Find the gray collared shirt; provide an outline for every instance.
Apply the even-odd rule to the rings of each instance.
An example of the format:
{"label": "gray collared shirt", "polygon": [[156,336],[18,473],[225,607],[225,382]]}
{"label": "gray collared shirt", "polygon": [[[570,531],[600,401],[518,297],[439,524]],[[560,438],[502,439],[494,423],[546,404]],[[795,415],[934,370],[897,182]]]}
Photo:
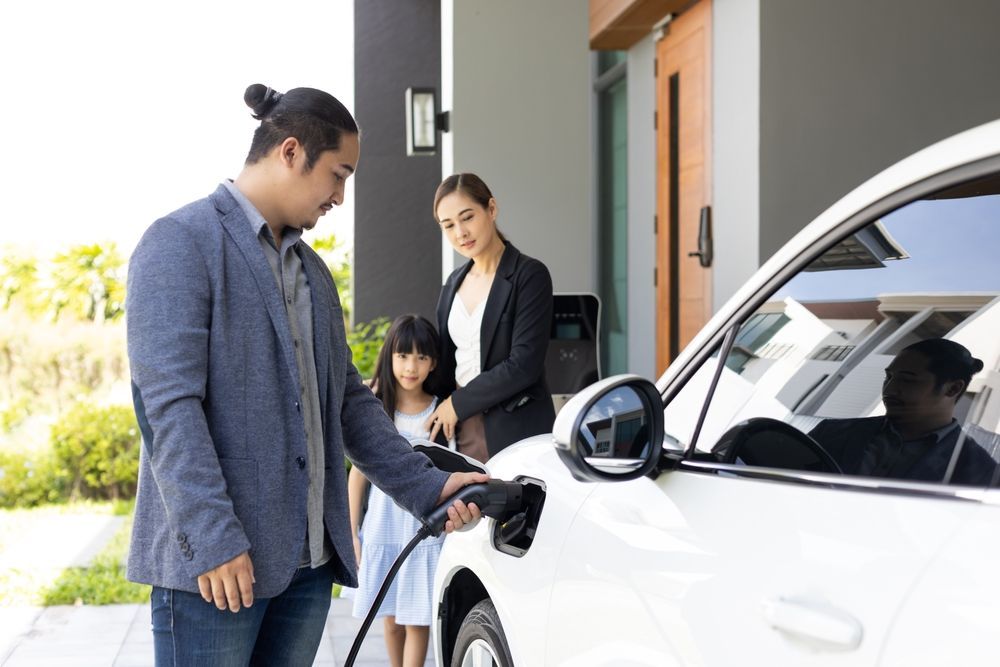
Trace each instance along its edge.
{"label": "gray collared shirt", "polygon": [[300,385],[299,391],[307,443],[309,482],[307,501],[307,533],[302,563],[316,568],[326,562],[332,557],[332,550],[325,536],[323,509],[325,474],[325,451],[313,341],[313,328],[311,292],[298,250],[302,231],[287,227],[282,234],[281,248],[277,247],[272,233],[265,219],[249,200],[232,182],[227,180],[223,183],[239,204],[251,225],[274,275],[284,303],[291,336],[295,349]]}
{"label": "gray collared shirt", "polygon": [[882,427],[866,448],[859,472],[859,474],[880,477],[905,479],[911,468],[927,454],[930,450],[953,430],[959,427],[958,421],[954,420],[940,428],[910,440],[903,440],[889,420],[885,419]]}

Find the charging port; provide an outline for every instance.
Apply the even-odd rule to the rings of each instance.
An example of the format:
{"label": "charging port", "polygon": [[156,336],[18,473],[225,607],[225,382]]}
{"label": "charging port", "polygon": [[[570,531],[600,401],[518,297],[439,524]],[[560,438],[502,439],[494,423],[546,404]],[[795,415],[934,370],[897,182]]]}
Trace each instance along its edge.
{"label": "charging port", "polygon": [[512,480],[522,485],[522,495],[521,510],[502,521],[497,521],[494,526],[492,537],[493,547],[502,552],[517,557],[523,556],[532,544],[543,507],[545,495],[545,486],[543,482],[533,478],[520,476]]}

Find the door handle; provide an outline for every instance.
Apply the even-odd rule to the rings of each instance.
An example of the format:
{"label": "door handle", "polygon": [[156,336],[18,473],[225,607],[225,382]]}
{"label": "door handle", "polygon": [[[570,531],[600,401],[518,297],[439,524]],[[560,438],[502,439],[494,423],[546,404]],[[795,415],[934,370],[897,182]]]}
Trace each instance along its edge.
{"label": "door handle", "polygon": [[700,265],[705,268],[712,266],[713,256],[713,242],[711,224],[711,210],[710,206],[703,206],[700,212],[698,244],[698,250],[693,252],[688,253],[688,257],[698,257]]}
{"label": "door handle", "polygon": [[764,600],[762,604],[762,612],[767,623],[780,632],[805,640],[821,648],[846,651],[854,650],[860,645],[863,635],[863,628],[860,622],[850,614],[824,603],[778,597]]}

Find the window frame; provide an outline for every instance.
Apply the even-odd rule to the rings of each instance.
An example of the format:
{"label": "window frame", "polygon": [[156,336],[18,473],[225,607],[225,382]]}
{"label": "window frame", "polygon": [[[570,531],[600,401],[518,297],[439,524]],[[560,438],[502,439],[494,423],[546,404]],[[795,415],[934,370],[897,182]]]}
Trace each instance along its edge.
{"label": "window frame", "polygon": [[719,365],[705,395],[701,400],[700,416],[691,440],[682,456],[674,449],[671,457],[675,471],[716,474],[723,472],[727,477],[855,491],[887,493],[975,502],[1000,505],[1000,488],[984,488],[814,473],[810,472],[736,465],[694,460],[702,425],[714,396],[722,367],[737,338],[740,326],[756,313],[779,289],[830,248],[871,223],[907,205],[936,193],[995,174],[1000,175],[1000,154],[956,166],[910,184],[867,205],[834,226],[813,242],[812,246],[773,274],[760,288],[727,318],[716,326],[715,330],[703,343],[700,349],[661,391],[661,400],[664,407],[680,393],[694,375],[718,349]]}

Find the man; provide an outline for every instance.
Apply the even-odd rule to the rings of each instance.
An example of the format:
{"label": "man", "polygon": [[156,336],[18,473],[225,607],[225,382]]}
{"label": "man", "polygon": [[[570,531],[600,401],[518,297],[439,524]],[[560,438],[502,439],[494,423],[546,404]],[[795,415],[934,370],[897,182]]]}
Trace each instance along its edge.
{"label": "man", "polygon": [[[245,100],[260,121],[244,168],[235,182],[224,182],[213,194],[153,223],[130,258],[127,310],[128,343],[135,407],[143,437],[135,520],[127,577],[153,586],[151,605],[157,665],[311,665],[323,631],[333,583],[357,585],[343,459],[345,453],[371,480],[414,514],[423,514],[467,484],[488,479],[480,473],[443,473],[402,439],[351,363],[338,296],[329,270],[299,237],[344,198],[344,184],[356,169],[360,149],[357,123],[339,101],[322,91],[299,87],[283,95],[258,84],[247,89]],[[456,501],[449,511],[448,532],[478,519],[479,509]]]}
{"label": "man", "polygon": [[898,479],[984,486],[990,483],[995,469],[995,461],[979,444],[964,432],[954,416],[956,404],[967,388],[972,376],[983,368],[983,362],[973,357],[965,347],[953,341],[939,338],[920,341],[903,349],[886,368],[882,391],[885,416],[856,419],[828,419],[819,423],[809,434],[838,462],[844,473]]}

